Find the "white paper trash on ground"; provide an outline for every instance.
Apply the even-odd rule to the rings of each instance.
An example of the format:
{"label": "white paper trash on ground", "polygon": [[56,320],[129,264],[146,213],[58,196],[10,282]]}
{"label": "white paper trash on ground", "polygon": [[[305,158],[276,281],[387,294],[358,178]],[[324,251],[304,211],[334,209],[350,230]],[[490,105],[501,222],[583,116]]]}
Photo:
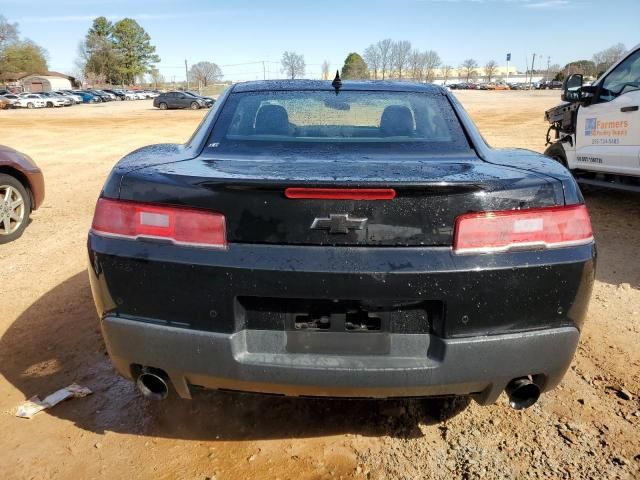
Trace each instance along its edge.
{"label": "white paper trash on ground", "polygon": [[22,418],[31,418],[42,410],[52,407],[65,400],[72,397],[77,398],[81,398],[93,393],[89,388],[78,385],[74,383],[51,394],[41,401],[37,395],[32,397],[28,400],[19,405],[16,412],[16,416]]}

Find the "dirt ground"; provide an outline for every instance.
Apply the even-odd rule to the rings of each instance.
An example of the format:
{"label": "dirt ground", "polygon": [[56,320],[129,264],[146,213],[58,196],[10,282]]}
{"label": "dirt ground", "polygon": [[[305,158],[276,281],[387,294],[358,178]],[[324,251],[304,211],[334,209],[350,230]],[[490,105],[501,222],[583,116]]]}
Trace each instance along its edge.
{"label": "dirt ground", "polygon": [[[575,360],[562,385],[532,408],[519,412],[509,409],[504,394],[494,406],[451,404],[452,418],[443,419],[430,402],[303,400],[213,392],[199,393],[193,401],[173,399],[153,404],[141,398],[132,384],[115,375],[103,346],[87,280],[85,242],[96,198],[111,167],[124,153],[149,143],[185,141],[204,115],[204,111],[157,111],[148,100],[100,105],[84,105],[62,110],[0,111],[1,142],[32,155],[46,173],[47,199],[20,240],[0,247],[0,475],[4,479],[174,478],[179,479],[222,479],[443,478],[640,478],[640,196],[606,191],[586,191],[599,251],[598,273],[585,328]],[[558,92],[467,92],[456,93],[493,146],[544,149],[544,110],[558,102]],[[43,396],[73,382],[88,386],[96,393],[86,398],[69,400],[27,421],[13,416],[15,405],[35,394]]]}

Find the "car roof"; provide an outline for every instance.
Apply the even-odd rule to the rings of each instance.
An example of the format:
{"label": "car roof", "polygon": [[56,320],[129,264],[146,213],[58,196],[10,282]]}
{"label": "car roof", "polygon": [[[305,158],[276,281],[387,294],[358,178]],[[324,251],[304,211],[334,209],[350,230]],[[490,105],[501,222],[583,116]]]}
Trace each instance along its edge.
{"label": "car roof", "polygon": [[[296,80],[270,80],[241,82],[233,86],[233,92],[280,91],[311,90],[318,90],[335,91],[331,81],[313,80],[307,80],[300,79]],[[396,81],[382,81],[374,80],[354,81],[344,80],[339,90],[346,91],[383,91],[406,92],[419,92],[435,94],[446,94],[444,89],[439,86],[431,84]]]}

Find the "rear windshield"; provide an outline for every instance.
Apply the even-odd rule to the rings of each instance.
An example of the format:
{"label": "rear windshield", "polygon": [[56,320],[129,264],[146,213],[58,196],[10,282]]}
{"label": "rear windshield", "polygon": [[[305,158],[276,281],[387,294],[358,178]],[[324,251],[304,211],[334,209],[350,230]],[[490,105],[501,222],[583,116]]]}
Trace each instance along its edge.
{"label": "rear windshield", "polygon": [[354,153],[363,152],[440,154],[469,152],[470,146],[448,100],[441,94],[376,91],[341,91],[337,94],[332,91],[262,91],[231,94],[224,106],[207,147],[218,152],[266,154],[277,152],[324,151]]}

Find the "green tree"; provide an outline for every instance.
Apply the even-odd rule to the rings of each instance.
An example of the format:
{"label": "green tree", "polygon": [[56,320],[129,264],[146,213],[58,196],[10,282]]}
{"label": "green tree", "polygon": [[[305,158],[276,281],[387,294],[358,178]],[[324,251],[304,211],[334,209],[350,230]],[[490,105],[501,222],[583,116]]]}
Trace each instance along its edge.
{"label": "green tree", "polygon": [[92,36],[92,35],[101,37],[108,38],[113,34],[114,28],[113,23],[105,17],[101,16],[93,20],[92,26],[87,33],[87,37]]}
{"label": "green tree", "polygon": [[11,43],[2,50],[0,57],[0,71],[5,78],[21,72],[32,74],[43,74],[48,71],[47,60],[47,52],[41,47],[30,40],[24,40]]}
{"label": "green tree", "polygon": [[341,78],[346,79],[367,79],[370,77],[368,67],[365,61],[358,53],[352,52],[346,58],[341,71]]}
{"label": "green tree", "polygon": [[121,79],[119,70],[121,57],[118,51],[116,50],[112,36],[114,31],[114,26],[106,17],[99,17],[95,19],[84,40],[79,47],[79,58],[77,62],[78,66],[82,69],[85,77],[93,80],[93,83],[108,83],[115,84],[120,83]]}
{"label": "green tree", "polygon": [[153,64],[160,62],[159,56],[155,53],[156,49],[151,43],[151,37],[134,19],[126,18],[116,22],[113,26],[112,36],[115,49],[119,58],[118,60],[117,71],[123,83],[132,84],[135,80],[135,78],[146,73],[151,69]]}

